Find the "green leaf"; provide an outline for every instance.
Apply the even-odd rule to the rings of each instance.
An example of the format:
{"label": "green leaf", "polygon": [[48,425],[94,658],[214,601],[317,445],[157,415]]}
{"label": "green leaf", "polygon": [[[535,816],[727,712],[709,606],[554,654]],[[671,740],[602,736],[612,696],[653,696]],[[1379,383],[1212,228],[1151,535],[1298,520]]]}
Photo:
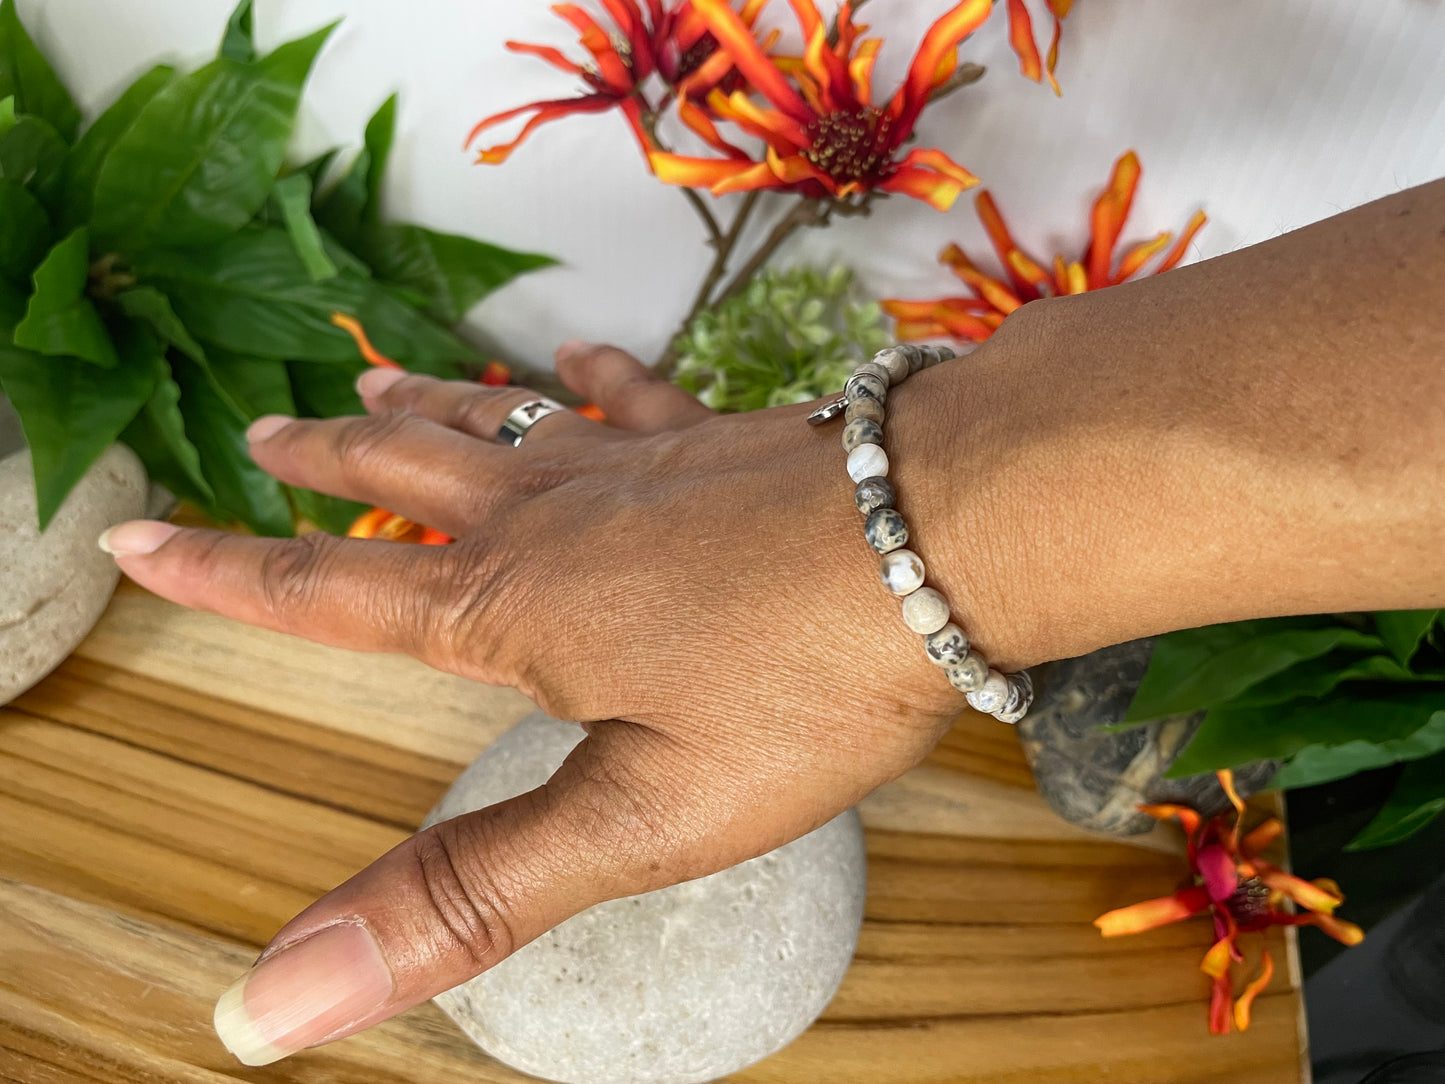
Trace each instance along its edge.
{"label": "green leaf", "polygon": [[355,389],[355,382],[361,373],[370,369],[366,362],[358,360],[339,364],[308,362],[291,362],[288,366],[297,408],[302,416],[315,417],[334,417],[365,414],[365,410]]}
{"label": "green leaf", "polygon": [[3,0],[0,4],[0,97],[15,96],[17,112],[37,116],[48,122],[67,142],[74,139],[80,120],[80,113],[73,100],[20,22],[13,0]]}
{"label": "green leaf", "polygon": [[1159,637],[1148,669],[1125,718],[1126,723],[1191,712],[1225,703],[1245,689],[1300,662],[1339,648],[1373,649],[1382,646],[1379,639],[1322,618],[1291,618],[1231,623],[1172,633]]}
{"label": "green leaf", "polygon": [[307,174],[299,172],[291,174],[277,182],[272,197],[297,253],[311,278],[316,282],[334,277],[340,272],[327,253],[323,239],[311,215],[312,186]]}
{"label": "green leaf", "polygon": [[50,221],[44,209],[31,193],[18,182],[6,178],[0,180],[0,276],[19,282],[28,282],[50,246]]}
{"label": "green leaf", "polygon": [[263,60],[251,65],[223,58],[164,88],[143,108],[132,127],[117,140],[100,173],[95,192],[94,222],[98,233],[109,244],[129,252],[157,245],[207,244],[221,240],[249,222],[265,202],[283,161],[303,85],[318,52],[333,28],[329,27],[279,48]]}
{"label": "green leaf", "polygon": [[1432,627],[1442,614],[1442,610],[1381,611],[1374,615],[1377,631],[1400,663],[1407,665]]}
{"label": "green leaf", "polygon": [[248,420],[211,379],[206,370],[182,357],[175,358],[174,373],[181,390],[180,406],[186,423],[186,434],[198,450],[207,478],[215,494],[217,509],[263,535],[288,536],[294,532],[290,507],[280,484],[253,462],[245,436]]}
{"label": "green leaf", "polygon": [[347,272],[319,282],[313,280],[284,230],[252,227],[205,248],[159,249],[137,256],[133,266],[142,279],[152,283],[168,294],[183,322],[199,340],[242,354],[297,360],[352,362],[357,360],[356,346],[350,337],[329,322],[336,311],[361,317],[376,347],[410,369],[445,376],[456,376],[456,362],[477,360],[471,348],[392,294],[385,286]]}
{"label": "green leaf", "polygon": [[1334,653],[1299,663],[1276,675],[1252,686],[1229,702],[1229,706],[1256,706],[1282,703],[1291,699],[1324,697],[1346,682],[1368,681],[1415,682],[1435,679],[1429,675],[1417,674],[1387,655],[1342,658],[1339,654]]}
{"label": "green leaf", "polygon": [[241,0],[231,15],[219,49],[219,57],[248,64],[256,59],[256,52],[253,29],[253,0]]}
{"label": "green leaf", "polygon": [[161,291],[149,286],[138,286],[118,295],[115,300],[118,308],[130,317],[146,321],[165,342],[179,350],[198,364],[205,365],[207,360],[203,348],[197,343],[174,310],[169,300]]}
{"label": "green leaf", "polygon": [[381,188],[394,142],[397,95],[393,94],[378,109],[370,119],[364,133],[364,143],[369,163],[366,179],[366,198],[363,217],[372,222],[379,221],[380,213]]}
{"label": "green leaf", "polygon": [[1438,686],[1384,685],[1368,686],[1321,700],[1299,700],[1280,705],[1251,707],[1223,707],[1211,709],[1191,741],[1166,774],[1173,778],[1230,768],[1264,759],[1287,759],[1314,745],[1339,746],[1362,740],[1377,744],[1404,741],[1427,724],[1433,714],[1445,709],[1445,690]]}
{"label": "green leaf", "polygon": [[209,512],[214,511],[215,495],[203,472],[198,451],[185,433],[184,420],[179,407],[180,389],[172,377],[170,367],[162,353],[158,352],[155,361],[157,380],[155,390],[141,411],[121,435],[120,439],[135,451],[145,465],[151,479],[165,486],[178,497],[192,503]]}
{"label": "green leaf", "polygon": [[308,490],[287,487],[287,491],[300,515],[323,530],[336,535],[344,535],[357,518],[368,510],[367,505]]}
{"label": "green leaf", "polygon": [[1391,845],[1400,842],[1426,827],[1445,809],[1445,752],[1409,765],[1402,774],[1393,793],[1376,816],[1346,847],[1346,851],[1358,851]]}
{"label": "green leaf", "polygon": [[64,164],[70,148],[48,122],[35,116],[23,115],[0,140],[0,174],[29,188],[49,211],[55,210],[60,203]]}
{"label": "green leaf", "polygon": [[313,190],[313,206],[319,192],[321,183],[339,152],[338,148],[333,148],[317,156],[301,166],[296,168],[293,172],[306,175],[310,182]]}
{"label": "green leaf", "polygon": [[132,126],[145,106],[174,78],[175,68],[159,64],[137,79],[86,131],[68,153],[62,169],[61,228],[66,231],[90,221],[97,179],[104,163],[115,144]]}
{"label": "green leaf", "polygon": [[19,292],[0,283],[0,386],[19,414],[32,455],[36,483],[38,522],[43,531],[73,487],[110,443],[124,430],[153,393],[157,370],[146,361],[148,343],[128,340],[122,344],[128,363],[107,370],[72,359],[44,357],[12,344],[10,335],[25,301]]}
{"label": "green leaf", "polygon": [[15,105],[15,99],[13,94],[0,99],[0,139],[10,132],[15,126],[18,121]]}
{"label": "green leaf", "polygon": [[274,359],[250,357],[214,348],[211,353],[211,371],[215,382],[240,410],[248,422],[266,414],[296,415],[296,405],[291,392],[289,374],[285,363]]}
{"label": "green leaf", "polygon": [[379,221],[380,189],[394,140],[397,96],[393,95],[375,112],[365,128],[364,146],[339,182],[319,201],[316,209],[317,221],[353,249],[359,248],[364,225]]}
{"label": "green leaf", "polygon": [[85,294],[89,264],[87,231],[81,227],[53,248],[35,272],[33,278],[35,288],[24,319],[14,330],[14,340],[17,346],[46,355],[77,357],[108,369],[118,364],[116,349],[99,315]]}
{"label": "green leaf", "polygon": [[1277,773],[1271,783],[1272,787],[1283,789],[1311,786],[1344,778],[1360,772],[1400,762],[1417,760],[1445,750],[1445,689],[1441,689],[1435,698],[1442,708],[1428,717],[1424,725],[1414,732],[1396,740],[1373,742],[1363,738],[1336,745],[1311,745],[1303,749]]}

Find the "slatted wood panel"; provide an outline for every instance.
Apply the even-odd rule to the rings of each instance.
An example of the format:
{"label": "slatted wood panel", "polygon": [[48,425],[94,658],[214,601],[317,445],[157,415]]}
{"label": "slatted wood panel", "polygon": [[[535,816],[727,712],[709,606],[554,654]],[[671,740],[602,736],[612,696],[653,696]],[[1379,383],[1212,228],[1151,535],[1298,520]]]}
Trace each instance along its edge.
{"label": "slatted wood panel", "polygon": [[[405,837],[463,765],[530,707],[522,698],[436,674],[404,659],[352,656],[180,610],[124,585],[97,631],[55,675],[0,713],[0,1079],[34,1084],[251,1081],[344,1084],[524,1081],[473,1048],[431,1005],[363,1035],[264,1069],[243,1069],[230,1059],[209,1028],[213,1001],[287,917]],[[1282,968],[1247,1035],[1213,1039],[1205,1032],[1206,981],[1196,969],[1210,932],[1204,922],[1105,943],[1089,923],[1102,910],[1171,890],[1182,871],[1177,839],[1161,832],[1138,846],[1097,839],[1063,825],[1038,800],[1011,732],[988,720],[963,718],[927,763],[864,803],[871,866],[867,916],[853,968],[823,1019],[787,1050],[731,1078],[739,1084],[987,1082],[991,1084],[1299,1084],[1304,1078],[1296,967]],[[1292,946],[1279,938],[1276,956],[1292,959]]]}

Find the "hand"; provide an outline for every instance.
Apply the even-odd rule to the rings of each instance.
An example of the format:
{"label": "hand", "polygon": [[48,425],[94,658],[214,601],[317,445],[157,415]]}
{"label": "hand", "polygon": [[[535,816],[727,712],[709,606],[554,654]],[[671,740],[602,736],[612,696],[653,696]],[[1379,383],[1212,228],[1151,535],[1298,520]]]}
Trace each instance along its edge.
{"label": "hand", "polygon": [[[803,424],[807,406],[720,418],[619,350],[584,347],[558,353],[566,385],[600,405],[612,426],[567,413],[543,418],[516,449],[494,442],[503,418],[529,393],[374,370],[358,382],[369,416],[328,420],[261,419],[252,429],[254,459],[280,480],[382,506],[456,536],[452,546],[428,547],[322,536],[272,540],[146,523],[119,526],[106,539],[128,576],[166,598],[254,624],[357,650],[404,652],[476,681],[518,687],[554,716],[583,721],[589,735],[544,788],[418,834],[293,919],[217,1008],[217,1030],[241,1060],[258,1065],[362,1029],[465,981],[588,905],[709,874],[773,849],[821,825],[924,758],[964,705],[877,582],[877,558],[864,542],[836,426],[815,430]],[[929,441],[927,372],[896,391],[889,412],[907,421],[889,429],[897,482],[926,560],[929,524],[948,534],[947,470]]]}

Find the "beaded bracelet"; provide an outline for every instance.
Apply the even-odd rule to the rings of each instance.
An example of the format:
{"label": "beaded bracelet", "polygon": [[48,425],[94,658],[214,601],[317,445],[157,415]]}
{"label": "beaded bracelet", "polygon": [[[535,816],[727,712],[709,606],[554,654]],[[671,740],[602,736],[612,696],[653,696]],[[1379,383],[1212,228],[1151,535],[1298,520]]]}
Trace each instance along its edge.
{"label": "beaded bracelet", "polygon": [[949,603],[939,591],[925,584],[925,566],[916,553],[906,548],[910,529],[896,508],[896,490],[888,479],[889,459],[882,445],[887,391],[918,371],[956,356],[946,347],[904,345],[887,348],[854,369],[841,396],[821,406],[808,416],[809,425],[821,425],[843,414],[846,422],[842,435],[849,477],[856,483],[855,504],[866,518],[864,532],[867,542],[881,556],[880,579],[888,590],[902,599],[903,622],[922,637],[928,659],[942,668],[953,687],[965,693],[970,707],[1013,725],[1025,716],[1033,700],[1033,683],[1026,670],[1006,675],[990,667],[952,618]]}

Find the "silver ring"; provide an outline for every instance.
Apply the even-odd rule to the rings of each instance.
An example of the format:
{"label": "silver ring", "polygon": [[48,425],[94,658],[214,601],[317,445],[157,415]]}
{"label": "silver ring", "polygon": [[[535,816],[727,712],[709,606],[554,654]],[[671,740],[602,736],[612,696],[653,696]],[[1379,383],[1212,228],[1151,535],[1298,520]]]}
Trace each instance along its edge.
{"label": "silver ring", "polygon": [[514,447],[518,446],[531,427],[544,417],[568,410],[565,406],[549,398],[541,397],[523,403],[513,410],[502,424],[498,434],[498,440]]}

